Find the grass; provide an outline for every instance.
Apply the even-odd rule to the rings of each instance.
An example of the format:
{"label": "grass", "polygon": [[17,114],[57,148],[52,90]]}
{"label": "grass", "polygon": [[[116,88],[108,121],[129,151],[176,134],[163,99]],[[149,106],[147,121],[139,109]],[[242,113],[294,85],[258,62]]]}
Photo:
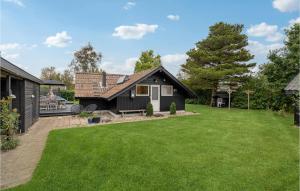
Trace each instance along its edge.
{"label": "grass", "polygon": [[299,130],[292,125],[292,116],[284,117],[272,112],[264,111],[256,111],[217,109],[196,105],[187,105],[187,109],[191,111],[200,112],[200,115],[176,117],[167,119],[139,122],[107,125],[97,127],[57,130],[50,132],[45,150],[31,181],[12,190],[110,190],[189,190],[247,190],[251,191],[258,190],[298,190],[299,186],[298,178],[299,174]]}

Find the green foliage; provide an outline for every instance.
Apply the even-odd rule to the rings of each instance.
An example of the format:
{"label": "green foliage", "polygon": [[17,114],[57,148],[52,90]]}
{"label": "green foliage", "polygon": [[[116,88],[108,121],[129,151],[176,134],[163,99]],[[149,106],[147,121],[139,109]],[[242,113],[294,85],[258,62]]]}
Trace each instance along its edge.
{"label": "green foliage", "polygon": [[212,90],[211,98],[216,90],[220,80],[224,80],[231,82],[241,81],[243,75],[250,72],[250,68],[254,67],[255,63],[246,63],[254,57],[246,48],[248,44],[248,39],[246,35],[242,33],[244,27],[243,25],[235,24],[234,25],[221,22],[214,25],[209,28],[209,34],[207,38],[196,43],[196,47],[187,52],[188,58],[186,63],[182,65],[182,71],[186,77],[186,82],[193,90],[204,89]]}
{"label": "green foliage", "polygon": [[60,96],[69,101],[74,101],[75,99],[75,94],[74,90],[60,90]]}
{"label": "green foliage", "polygon": [[60,81],[64,83],[68,89],[74,89],[74,86],[73,81],[74,77],[72,73],[69,69],[64,70],[63,74],[58,71],[57,72],[55,67],[46,67],[41,69],[41,74],[40,78],[43,80],[55,80]]}
{"label": "green foliage", "polygon": [[2,151],[6,151],[11,150],[15,148],[19,145],[19,140],[17,139],[8,139],[4,141],[1,141],[1,149]]}
{"label": "green foliage", "polygon": [[268,108],[275,110],[280,110],[291,111],[293,106],[295,103],[293,96],[287,96],[283,90],[286,86],[299,72],[300,65],[299,61],[300,57],[300,24],[296,24],[285,31],[287,37],[285,42],[285,46],[281,49],[275,50],[271,52],[268,56],[269,62],[261,66],[259,72],[260,76],[264,76],[267,81],[267,85],[265,88],[268,93],[267,97],[268,99]]}
{"label": "green foliage", "polygon": [[172,102],[170,106],[170,113],[171,115],[175,115],[176,113],[176,103],[174,102]]}
{"label": "green foliage", "polygon": [[80,111],[79,117],[83,118],[87,118],[92,116],[93,115],[87,112],[83,111],[81,113]]}
{"label": "green foliage", "polygon": [[11,148],[11,149],[15,148],[14,145],[16,146],[17,145],[13,143],[16,141],[14,137],[16,131],[17,131],[19,124],[19,114],[18,114],[16,109],[10,110],[9,105],[10,105],[12,101],[11,98],[6,99],[2,98],[4,99],[0,100],[0,124],[1,144],[1,149],[7,150],[7,149]]}
{"label": "green foliage", "polygon": [[152,116],[153,114],[153,106],[150,102],[147,104],[146,111],[146,116]]}
{"label": "green foliage", "polygon": [[152,50],[147,50],[149,51],[144,51],[142,52],[140,57],[138,61],[136,62],[134,71],[135,73],[138,72],[153,68],[157,67],[161,65],[161,62],[160,55],[154,55],[154,51]]}
{"label": "green foliage", "polygon": [[100,72],[98,65],[98,64],[101,60],[102,56],[102,54],[95,51],[93,46],[89,43],[87,45],[83,47],[79,50],[74,53],[74,58],[71,63],[70,66],[74,71],[75,72]]}

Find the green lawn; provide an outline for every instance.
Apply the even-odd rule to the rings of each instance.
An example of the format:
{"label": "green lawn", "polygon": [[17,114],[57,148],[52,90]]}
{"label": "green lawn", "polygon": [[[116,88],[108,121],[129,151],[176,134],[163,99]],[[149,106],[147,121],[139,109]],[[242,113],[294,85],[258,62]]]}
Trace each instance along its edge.
{"label": "green lawn", "polygon": [[197,105],[187,105],[188,110],[201,113],[200,115],[176,117],[167,119],[150,121],[107,125],[97,127],[57,130],[51,132],[41,160],[30,182],[11,190],[36,190],[40,191],[55,190],[131,190],[168,190],[172,191],[183,190],[191,191],[196,190],[247,190],[251,191],[260,190],[298,190],[299,154],[299,129],[292,126],[292,116],[284,117],[272,112],[262,111],[251,111],[232,109],[214,109]]}

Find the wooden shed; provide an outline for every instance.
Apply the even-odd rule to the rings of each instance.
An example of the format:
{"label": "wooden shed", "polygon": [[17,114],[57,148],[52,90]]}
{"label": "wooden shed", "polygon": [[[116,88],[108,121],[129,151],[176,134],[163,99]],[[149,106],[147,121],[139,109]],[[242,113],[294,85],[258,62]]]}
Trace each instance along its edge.
{"label": "wooden shed", "polygon": [[5,59],[1,57],[0,67],[1,85],[1,91],[0,95],[1,99],[10,95],[13,99],[11,107],[13,110],[15,107],[20,115],[20,121],[19,132],[26,132],[31,125],[38,120],[39,116],[39,88],[42,81],[34,76],[28,73]]}
{"label": "wooden shed", "polygon": [[129,75],[98,73],[77,73],[75,79],[75,97],[79,99],[80,104],[85,107],[90,104],[96,104],[98,110],[110,110],[116,113],[118,113],[123,110],[131,111],[136,110],[146,109],[146,105],[150,102],[153,106],[153,110],[156,112],[163,111],[168,111],[172,102],[176,103],[177,110],[185,110],[185,98],[192,98],[196,97],[196,94],[183,84],[164,68],[161,66],[156,68],[150,69]]}
{"label": "wooden shed", "polygon": [[299,102],[300,81],[300,73],[298,73],[292,81],[286,86],[284,90],[285,90],[286,94],[291,95],[296,95],[297,99],[298,99],[295,104],[294,117],[294,124],[298,126],[300,126],[300,119]]}

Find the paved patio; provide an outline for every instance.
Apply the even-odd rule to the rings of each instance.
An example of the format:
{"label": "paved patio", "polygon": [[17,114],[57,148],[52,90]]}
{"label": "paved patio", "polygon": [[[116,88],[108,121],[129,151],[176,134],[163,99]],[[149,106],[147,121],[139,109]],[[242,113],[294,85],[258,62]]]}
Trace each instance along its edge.
{"label": "paved patio", "polygon": [[[1,152],[1,165],[0,188],[6,188],[13,187],[18,185],[23,184],[30,180],[35,169],[40,159],[47,139],[48,133],[52,130],[56,129],[69,128],[73,128],[85,126],[92,126],[87,124],[87,119],[77,117],[67,116],[61,116],[59,117],[48,117],[40,118],[29,130],[26,134],[19,136],[20,144],[16,149],[6,152]],[[112,119],[114,120],[108,123],[120,123],[136,121],[151,120],[160,119],[170,117],[165,112],[163,117],[151,117],[131,115],[123,118],[119,117]],[[178,112],[177,115],[190,115],[194,113],[188,112]],[[100,123],[99,125],[108,124],[106,123]]]}

